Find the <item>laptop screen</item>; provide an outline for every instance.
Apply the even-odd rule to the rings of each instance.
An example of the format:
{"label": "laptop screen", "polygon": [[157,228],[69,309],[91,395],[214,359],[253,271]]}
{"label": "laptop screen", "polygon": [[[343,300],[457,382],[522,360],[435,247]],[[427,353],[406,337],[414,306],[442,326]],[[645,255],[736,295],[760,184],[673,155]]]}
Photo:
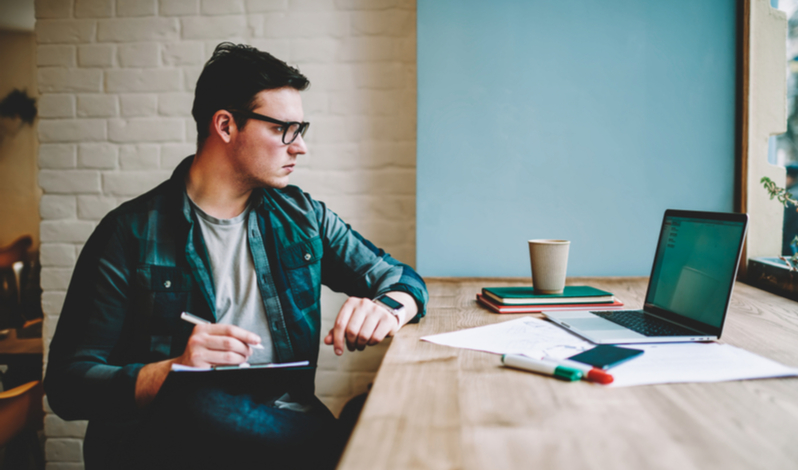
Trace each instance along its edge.
{"label": "laptop screen", "polygon": [[646,306],[653,306],[715,328],[721,328],[733,285],[747,219],[737,221],[675,216],[668,213],[664,219],[646,300]]}

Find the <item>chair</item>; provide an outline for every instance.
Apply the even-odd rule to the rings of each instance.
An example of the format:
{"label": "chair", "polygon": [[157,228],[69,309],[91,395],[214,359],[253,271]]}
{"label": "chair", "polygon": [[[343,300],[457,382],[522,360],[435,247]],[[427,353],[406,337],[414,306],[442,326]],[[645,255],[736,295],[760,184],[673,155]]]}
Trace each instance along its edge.
{"label": "chair", "polygon": [[2,468],[44,468],[44,461],[41,449],[38,442],[37,431],[42,429],[44,416],[42,400],[43,400],[43,388],[42,381],[33,381],[0,393],[0,447],[6,447],[5,456]]}

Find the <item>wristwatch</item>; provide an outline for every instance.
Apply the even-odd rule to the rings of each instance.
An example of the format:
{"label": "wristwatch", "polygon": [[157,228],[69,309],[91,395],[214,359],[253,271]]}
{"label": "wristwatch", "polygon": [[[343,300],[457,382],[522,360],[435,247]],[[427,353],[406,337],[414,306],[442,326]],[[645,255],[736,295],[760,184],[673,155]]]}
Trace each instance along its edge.
{"label": "wristwatch", "polygon": [[405,307],[402,303],[399,302],[385,294],[383,294],[372,300],[379,305],[387,309],[398,321],[398,325],[402,325]]}

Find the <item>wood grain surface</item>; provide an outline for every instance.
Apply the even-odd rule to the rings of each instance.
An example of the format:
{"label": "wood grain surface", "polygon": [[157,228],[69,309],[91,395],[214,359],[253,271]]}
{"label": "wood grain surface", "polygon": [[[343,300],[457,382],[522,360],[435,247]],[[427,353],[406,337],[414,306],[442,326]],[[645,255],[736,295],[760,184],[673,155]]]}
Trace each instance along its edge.
{"label": "wood grain surface", "polygon": [[[712,469],[798,469],[798,391],[796,378],[708,383],[672,384],[611,388],[584,382],[569,383],[530,373],[502,368],[498,355],[448,347],[420,341],[419,337],[520,318],[519,314],[494,314],[476,304],[475,296],[483,286],[526,286],[528,279],[427,278],[430,297],[427,315],[419,324],[405,326],[393,340],[381,366],[361,416],[340,463],[339,469]],[[798,303],[737,282],[721,341],[797,368],[798,340],[797,333]],[[642,308],[647,278],[569,278],[568,285],[590,285],[613,293],[630,308]]]}

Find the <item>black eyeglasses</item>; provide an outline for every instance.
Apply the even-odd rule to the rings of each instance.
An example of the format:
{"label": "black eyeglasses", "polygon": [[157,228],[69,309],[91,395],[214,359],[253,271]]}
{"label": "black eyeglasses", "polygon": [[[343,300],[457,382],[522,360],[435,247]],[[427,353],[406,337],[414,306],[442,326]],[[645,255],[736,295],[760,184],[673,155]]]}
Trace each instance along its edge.
{"label": "black eyeglasses", "polygon": [[292,144],[300,134],[304,137],[310,125],[310,122],[281,121],[264,115],[248,111],[231,110],[227,110],[234,114],[238,114],[248,118],[281,125],[283,126],[283,133],[282,140],[283,144],[288,145]]}

